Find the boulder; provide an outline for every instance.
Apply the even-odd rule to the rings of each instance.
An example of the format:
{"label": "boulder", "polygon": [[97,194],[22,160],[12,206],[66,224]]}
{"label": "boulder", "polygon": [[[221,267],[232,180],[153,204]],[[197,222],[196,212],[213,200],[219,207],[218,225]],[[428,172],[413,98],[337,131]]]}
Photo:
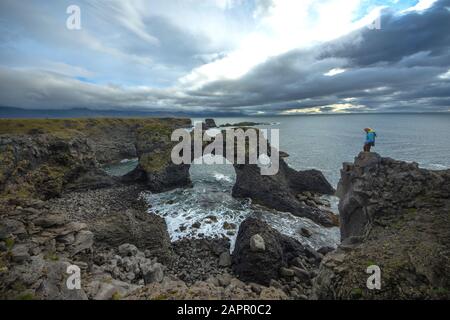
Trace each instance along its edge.
{"label": "boulder", "polygon": [[94,243],[94,235],[91,231],[87,230],[82,230],[76,234],[74,242],[71,244],[70,249],[71,255],[76,255],[76,254],[86,250],[91,250]]}
{"label": "boulder", "polygon": [[235,248],[232,257],[232,268],[235,274],[237,274],[241,280],[265,285],[269,285],[271,279],[277,279],[281,276],[279,272],[282,267],[287,267],[289,262],[296,257],[301,256],[305,254],[305,247],[297,241],[281,234],[266,223],[260,220],[253,218],[248,218],[241,223],[236,241]]}
{"label": "boulder", "polygon": [[66,282],[69,275],[67,273],[67,269],[70,265],[70,263],[65,261],[50,261],[46,263],[46,270],[45,277],[36,291],[36,294],[39,299],[48,300],[86,300],[87,296],[84,289],[76,289],[72,290],[68,288]]}
{"label": "boulder", "polygon": [[156,215],[141,211],[131,209],[124,212],[112,212],[108,215],[99,218],[92,223],[90,227],[94,235],[96,245],[103,247],[117,247],[123,244],[131,243],[141,250],[145,250],[153,256],[158,258],[162,263],[171,263],[173,256],[170,239],[164,219]]}
{"label": "boulder", "polygon": [[159,263],[149,264],[151,263],[148,263],[141,265],[141,268],[145,284],[150,284],[156,282],[160,282],[162,281],[164,277],[164,273],[163,266]]}
{"label": "boulder", "polygon": [[13,247],[10,253],[12,261],[16,263],[22,263],[30,259],[29,249],[28,245],[24,244],[18,244]]}
{"label": "boulder", "polygon": [[325,194],[334,194],[334,190],[322,173],[316,170],[302,171],[297,171],[289,167],[286,163],[283,158],[279,158],[279,170],[277,174],[273,175],[261,175],[260,168],[256,165],[248,164],[234,165],[236,173],[236,182],[233,188],[232,193],[233,197],[240,198],[251,198],[255,203],[284,212],[289,212],[297,216],[308,218],[326,227],[336,226],[338,222],[338,218],[332,213],[313,206],[308,206],[297,198],[297,194],[309,191]]}
{"label": "boulder", "polygon": [[258,251],[262,252],[266,250],[265,246],[265,242],[262,236],[258,234],[254,235],[250,238],[250,249],[255,252],[259,252]]}
{"label": "boulder", "polygon": [[113,279],[107,279],[110,281],[104,281],[96,280],[89,284],[88,286],[90,290],[90,295],[93,300],[119,300],[126,296],[130,293],[139,288],[139,286],[133,285],[126,282]]}
{"label": "boulder", "polygon": [[137,254],[138,250],[139,249],[135,246],[131,244],[122,244],[124,245],[120,245],[118,249],[121,256],[121,257],[134,256]]}
{"label": "boulder", "polygon": [[39,226],[45,228],[49,228],[51,227],[64,225],[67,221],[67,217],[64,215],[54,214],[50,214],[45,216],[39,217],[32,222],[37,226]]}
{"label": "boulder", "polygon": [[230,267],[232,262],[230,253],[227,251],[226,251],[222,253],[219,258],[219,266],[224,267]]}

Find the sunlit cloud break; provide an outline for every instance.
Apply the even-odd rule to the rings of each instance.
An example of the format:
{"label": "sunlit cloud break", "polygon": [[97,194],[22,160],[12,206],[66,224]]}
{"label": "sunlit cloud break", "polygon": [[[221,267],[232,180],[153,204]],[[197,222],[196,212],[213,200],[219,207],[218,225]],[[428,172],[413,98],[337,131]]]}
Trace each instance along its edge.
{"label": "sunlit cloud break", "polygon": [[0,55],[0,105],[33,109],[62,109],[77,108],[143,110],[172,113],[257,115],[359,112],[448,111],[450,104],[450,0],[410,0],[400,1],[384,0],[308,0],[302,1],[280,0],[185,0],[75,1],[81,13],[81,27],[71,30],[66,27],[67,8],[72,3],[44,1],[19,1],[5,0],[0,3],[1,48]]}

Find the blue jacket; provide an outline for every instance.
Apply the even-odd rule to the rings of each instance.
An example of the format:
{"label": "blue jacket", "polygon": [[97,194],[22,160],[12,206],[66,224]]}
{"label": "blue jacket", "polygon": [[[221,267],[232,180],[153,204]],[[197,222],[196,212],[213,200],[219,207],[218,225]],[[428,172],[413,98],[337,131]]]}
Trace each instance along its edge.
{"label": "blue jacket", "polygon": [[376,135],[375,131],[371,130],[373,131],[369,131],[366,136],[366,143],[374,143],[375,141]]}

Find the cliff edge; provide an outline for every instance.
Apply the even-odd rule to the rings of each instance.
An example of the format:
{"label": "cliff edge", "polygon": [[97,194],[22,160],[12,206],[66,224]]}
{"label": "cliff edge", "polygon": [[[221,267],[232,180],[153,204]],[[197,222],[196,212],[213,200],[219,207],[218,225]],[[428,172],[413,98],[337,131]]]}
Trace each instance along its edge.
{"label": "cliff edge", "polygon": [[[337,192],[341,200],[339,204],[342,245],[334,252],[327,255],[322,262],[318,277],[314,280],[313,299],[450,299],[450,293],[450,203],[450,170],[442,171],[432,171],[419,168],[416,163],[409,163],[381,157],[375,153],[360,153],[353,164],[344,163]],[[366,285],[367,279],[371,275],[365,272],[370,265],[379,266],[381,271],[381,290],[369,290]]]}

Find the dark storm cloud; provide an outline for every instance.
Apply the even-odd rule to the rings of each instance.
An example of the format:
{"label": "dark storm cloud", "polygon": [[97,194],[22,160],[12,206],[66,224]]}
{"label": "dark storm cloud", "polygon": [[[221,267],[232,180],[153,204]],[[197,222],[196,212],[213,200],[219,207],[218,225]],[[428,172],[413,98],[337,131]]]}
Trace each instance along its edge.
{"label": "dark storm cloud", "polygon": [[[213,45],[211,39],[202,34],[184,30],[165,17],[155,16],[142,20],[146,32],[144,37],[156,39],[154,45],[142,40],[142,33],[126,32],[118,27],[110,31],[100,22],[94,27],[115,36],[100,42],[86,32],[79,37],[71,38],[40,15],[32,14],[33,8],[7,0],[0,4],[2,11],[11,13],[0,24],[2,45],[0,73],[0,104],[29,108],[69,108],[73,107],[108,108],[147,108],[151,110],[199,114],[277,114],[296,109],[320,108],[322,112],[334,112],[339,105],[348,111],[450,111],[450,0],[439,0],[427,11],[398,14],[384,10],[380,30],[361,29],[339,39],[307,49],[291,51],[269,59],[238,79],[213,81],[194,89],[178,84],[175,80],[202,63],[223,57],[222,48]],[[47,68],[25,67],[13,63],[19,55],[16,46],[19,40],[26,42],[30,39],[36,41],[34,50],[49,50],[40,46],[44,43],[56,43],[64,59],[69,59],[68,48],[83,48],[73,59],[85,66],[95,65],[106,78],[120,77],[132,83],[136,78],[148,78],[150,82],[158,80],[158,86],[105,85],[92,80],[89,70],[58,64]],[[327,76],[332,69],[345,69],[345,72]],[[171,87],[160,85],[169,82]],[[146,75],[150,67],[152,75]]]}
{"label": "dark storm cloud", "polygon": [[[429,59],[438,60],[442,56],[448,57],[450,46],[450,26],[449,11],[445,8],[450,6],[450,0],[441,0],[436,3],[424,13],[416,12],[412,12],[399,18],[393,12],[385,11],[381,19],[381,30],[377,31],[366,29],[353,33],[343,38],[336,42],[324,46],[324,51],[321,57],[342,57],[350,60],[352,66],[366,66],[381,63],[392,63],[397,62],[406,57],[423,52],[429,52]],[[450,59],[439,61],[447,66],[450,66]],[[417,63],[422,63],[420,59]]]}
{"label": "dark storm cloud", "polygon": [[[450,90],[449,81],[444,75],[450,69],[450,11],[446,8],[450,2],[441,0],[425,12],[412,12],[398,16],[386,11],[382,17],[381,30],[362,29],[342,38],[306,51],[294,51],[271,59],[255,68],[244,77],[236,81],[216,81],[191,94],[202,98],[205,104],[212,107],[230,106],[235,107],[243,106],[243,110],[263,110],[267,112],[279,112],[283,110],[309,108],[323,106],[322,111],[330,110],[326,105],[348,103],[350,98],[352,104],[365,106],[365,110],[390,110],[399,105],[399,111],[408,106],[410,111],[432,110],[437,111],[450,109]],[[330,77],[323,75],[332,68],[344,68],[346,72]],[[217,99],[212,93],[221,93],[226,102]]]}

